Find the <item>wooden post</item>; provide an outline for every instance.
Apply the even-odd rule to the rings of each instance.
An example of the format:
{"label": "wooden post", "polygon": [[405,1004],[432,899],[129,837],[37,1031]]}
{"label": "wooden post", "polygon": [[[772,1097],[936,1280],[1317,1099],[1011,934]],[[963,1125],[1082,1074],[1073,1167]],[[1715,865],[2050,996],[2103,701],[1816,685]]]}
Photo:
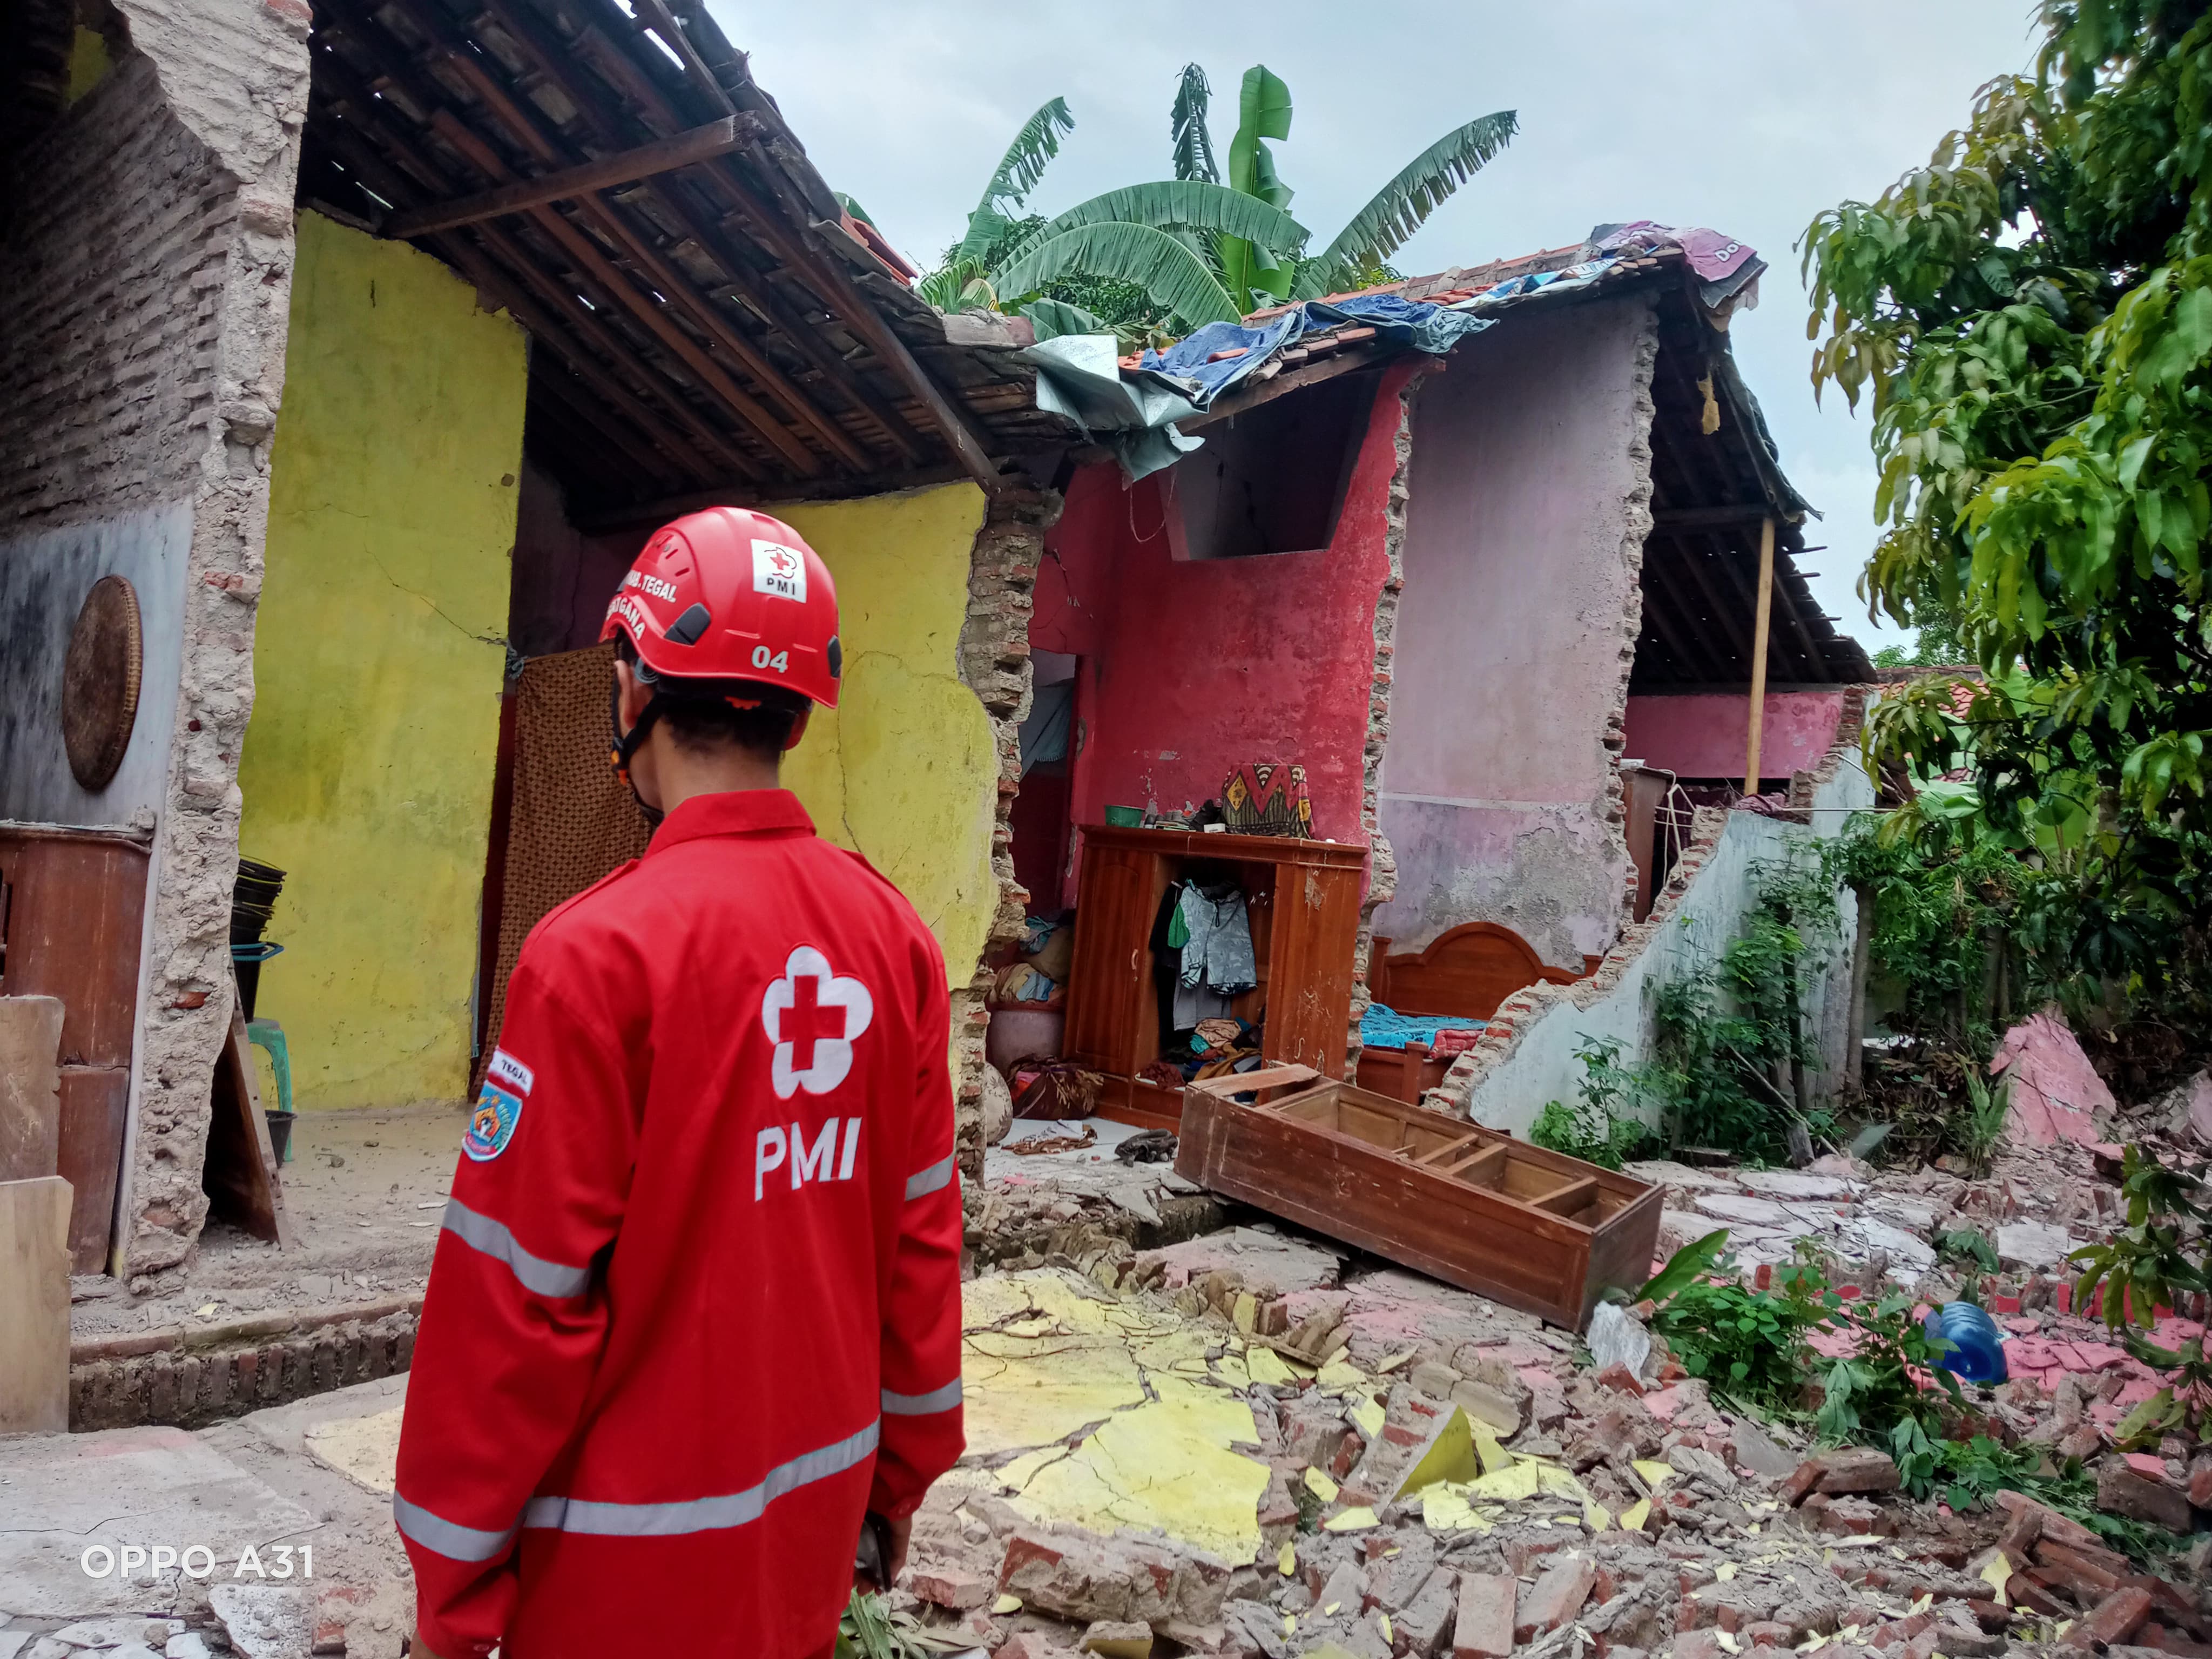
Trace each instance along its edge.
{"label": "wooden post", "polygon": [[70,1279],[70,1226],[73,1190],[67,1181],[55,1175],[0,1183],[0,1328],[8,1334],[0,1346],[0,1435],[64,1433],[68,1431]]}
{"label": "wooden post", "polygon": [[1747,755],[1743,794],[1753,797],[1759,793],[1763,716],[1772,594],[1775,522],[1771,515],[1762,520],[1750,683]]}

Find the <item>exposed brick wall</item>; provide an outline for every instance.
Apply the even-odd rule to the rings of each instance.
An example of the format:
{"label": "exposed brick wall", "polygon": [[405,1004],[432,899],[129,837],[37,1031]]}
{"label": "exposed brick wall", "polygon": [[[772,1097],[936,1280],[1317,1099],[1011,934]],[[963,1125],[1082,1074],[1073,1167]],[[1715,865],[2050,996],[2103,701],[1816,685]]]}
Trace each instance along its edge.
{"label": "exposed brick wall", "polygon": [[10,391],[0,405],[0,535],[156,504],[192,493],[205,452],[217,393],[212,370],[221,327],[220,302],[237,190],[212,153],[169,111],[152,60],[134,54],[22,156],[7,181],[6,232],[0,255],[0,380]]}
{"label": "exposed brick wall", "polygon": [[70,1383],[70,1429],[74,1433],[157,1423],[189,1428],[410,1370],[419,1313],[409,1310],[367,1322],[351,1321],[262,1341],[199,1351],[168,1347],[152,1353],[74,1362]]}
{"label": "exposed brick wall", "polygon": [[252,655],[273,434],[281,392],[293,249],[292,198],[307,94],[308,7],[297,0],[115,0],[128,48],[100,85],[11,157],[0,191],[7,228],[0,254],[0,556],[12,534],[96,520],[155,505],[190,504],[181,661],[158,823],[134,1095],[123,1171],[121,1266],[137,1280],[183,1263],[206,1215],[201,1181],[212,1069],[231,1018],[227,919],[237,855],[236,763],[252,702]]}
{"label": "exposed brick wall", "polygon": [[1378,805],[1382,765],[1387,745],[1397,617],[1404,583],[1403,555],[1416,398],[1428,374],[1425,368],[1408,377],[1398,392],[1398,417],[1394,437],[1395,460],[1386,497],[1384,546],[1389,569],[1377,599],[1374,623],[1375,654],[1363,764],[1361,823],[1370,848],[1369,884],[1360,910],[1354,950],[1352,988],[1344,1079],[1354,1080],[1362,1049],[1361,1023],[1372,1001],[1368,980],[1376,910],[1396,895],[1397,866],[1390,842],[1380,828]]}
{"label": "exposed brick wall", "polygon": [[[989,945],[1015,939],[1022,930],[1028,897],[1013,874],[1010,814],[1020,784],[1019,726],[1032,706],[1032,665],[1029,633],[1036,580],[1045,533],[1059,518],[1062,501],[1055,492],[1006,492],[991,499],[971,556],[969,605],[957,652],[962,680],[978,695],[991,721],[1000,771],[991,856],[1000,898],[988,935]],[[990,977],[979,963],[970,984],[953,994],[952,1017],[960,1065],[956,1112],[956,1152],[963,1177],[973,1188],[982,1179],[981,1098],[989,1013],[985,1002]]]}

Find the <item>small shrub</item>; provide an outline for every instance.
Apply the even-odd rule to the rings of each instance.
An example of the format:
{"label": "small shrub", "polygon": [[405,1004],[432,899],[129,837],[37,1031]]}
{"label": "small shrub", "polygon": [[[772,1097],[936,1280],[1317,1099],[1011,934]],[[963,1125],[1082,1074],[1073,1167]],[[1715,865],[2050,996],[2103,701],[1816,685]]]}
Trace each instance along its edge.
{"label": "small shrub", "polygon": [[1632,1114],[1636,1085],[1635,1074],[1620,1065],[1620,1042],[1608,1038],[1591,1042],[1577,1051],[1584,1070],[1577,1104],[1571,1108],[1556,1100],[1547,1103],[1530,1128],[1530,1140],[1538,1146],[1612,1170],[1620,1170],[1626,1159],[1638,1155],[1650,1132]]}

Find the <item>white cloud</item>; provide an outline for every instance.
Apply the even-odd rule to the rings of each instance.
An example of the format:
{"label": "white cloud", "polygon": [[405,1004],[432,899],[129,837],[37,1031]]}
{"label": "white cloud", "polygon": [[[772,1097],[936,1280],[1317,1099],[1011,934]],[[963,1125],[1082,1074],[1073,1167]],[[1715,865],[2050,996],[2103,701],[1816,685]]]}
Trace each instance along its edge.
{"label": "white cloud", "polygon": [[1289,83],[1297,104],[1291,139],[1275,147],[1300,220],[1328,237],[1406,161],[1455,125],[1496,108],[1517,108],[1522,129],[1511,148],[1446,204],[1396,258],[1401,270],[1425,271],[1580,240],[1594,222],[1641,218],[1714,227],[1753,244],[1771,263],[1759,309],[1737,319],[1735,347],[1795,483],[1826,517],[1811,539],[1830,548],[1808,560],[1823,605],[1869,646],[1898,635],[1869,623],[1851,589],[1874,535],[1868,430],[1835,397],[1814,409],[1795,240],[1816,212],[1845,198],[1871,198],[1966,118],[1978,83],[2025,66],[2031,49],[2024,0],[1716,1],[1688,9],[1630,0],[1556,0],[1541,7],[1279,3],[1258,18],[1248,7],[1130,0],[1109,10],[1049,0],[1014,10],[908,0],[750,7],[710,0],[710,8],[834,185],[857,197],[902,252],[926,264],[953,240],[1012,131],[1047,97],[1065,95],[1079,125],[1035,198],[1044,211],[1169,170],[1168,107],[1181,64],[1194,57],[1213,81],[1216,147],[1226,149],[1243,70],[1262,60]]}

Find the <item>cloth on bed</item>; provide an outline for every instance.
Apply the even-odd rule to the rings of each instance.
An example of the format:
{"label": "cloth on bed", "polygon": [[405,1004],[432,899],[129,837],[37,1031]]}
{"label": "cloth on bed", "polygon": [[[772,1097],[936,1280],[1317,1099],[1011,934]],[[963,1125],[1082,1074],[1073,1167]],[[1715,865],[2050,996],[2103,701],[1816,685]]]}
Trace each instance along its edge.
{"label": "cloth on bed", "polygon": [[1419,1040],[1437,1048],[1440,1032],[1467,1033],[1466,1038],[1447,1045],[1455,1052],[1471,1045],[1473,1036],[1486,1028],[1486,1021],[1469,1018],[1401,1014],[1378,1002],[1369,1006],[1361,1021],[1361,1040],[1364,1047],[1404,1049],[1409,1041]]}

